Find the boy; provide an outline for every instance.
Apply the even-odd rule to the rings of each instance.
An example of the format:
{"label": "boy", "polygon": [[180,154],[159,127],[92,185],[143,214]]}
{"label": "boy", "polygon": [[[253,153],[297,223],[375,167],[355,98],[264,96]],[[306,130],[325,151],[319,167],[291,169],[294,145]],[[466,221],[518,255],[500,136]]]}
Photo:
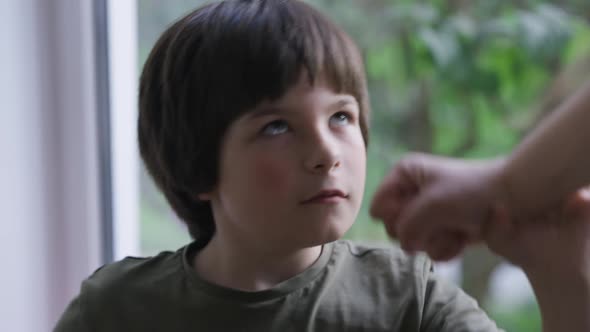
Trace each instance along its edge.
{"label": "boy", "polygon": [[350,38],[310,6],[295,0],[234,0],[205,6],[180,19],[163,34],[151,53],[140,80],[139,148],[148,170],[178,215],[185,221],[194,242],[174,253],[168,251],[151,258],[128,258],[101,268],[82,284],[80,295],[70,304],[55,331],[367,331],[497,331],[496,327],[465,293],[433,276],[430,262],[422,256],[408,256],[394,248],[370,248],[339,240],[352,224],[361,205],[364,182],[369,104],[361,56]]}

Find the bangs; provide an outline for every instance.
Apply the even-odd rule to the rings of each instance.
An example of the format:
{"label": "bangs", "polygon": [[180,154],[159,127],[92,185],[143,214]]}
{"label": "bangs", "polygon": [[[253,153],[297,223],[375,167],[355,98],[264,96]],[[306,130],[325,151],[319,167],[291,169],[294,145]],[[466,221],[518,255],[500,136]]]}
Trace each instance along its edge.
{"label": "bangs", "polygon": [[250,19],[245,20],[246,26],[236,33],[239,40],[257,41],[233,50],[247,63],[239,64],[236,69],[241,68],[243,81],[237,83],[247,88],[248,99],[245,104],[249,108],[266,98],[275,99],[280,97],[297,82],[302,73],[306,73],[312,85],[319,79],[325,80],[336,92],[357,95],[356,90],[360,74],[363,72],[361,60],[354,44],[344,33],[321,14],[306,4],[298,1],[258,1],[258,7]]}
{"label": "bangs", "polygon": [[[200,47],[194,54],[189,82],[184,86],[193,88],[185,94],[199,94],[199,101],[208,100],[208,104],[236,117],[264,100],[273,100],[280,97],[295,84],[304,71],[312,84],[319,78],[326,81],[335,92],[351,94],[356,98],[362,108],[366,108],[365,77],[361,57],[354,43],[345,33],[312,7],[300,1],[280,0],[241,0],[214,4],[195,12],[186,27],[191,30],[190,21],[199,21],[200,25],[192,27],[201,31],[187,35],[201,36]],[[204,23],[199,17],[207,17]]]}

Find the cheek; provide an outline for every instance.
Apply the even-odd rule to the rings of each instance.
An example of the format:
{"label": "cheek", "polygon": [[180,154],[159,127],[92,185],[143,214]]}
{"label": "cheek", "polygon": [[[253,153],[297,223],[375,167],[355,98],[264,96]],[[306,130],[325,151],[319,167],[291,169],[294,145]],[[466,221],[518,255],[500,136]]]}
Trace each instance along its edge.
{"label": "cheek", "polygon": [[253,171],[254,175],[253,180],[257,181],[252,185],[254,185],[264,192],[275,197],[284,195],[292,191],[290,184],[291,174],[290,168],[287,162],[276,156],[273,158],[260,158],[253,163]]}
{"label": "cheek", "polygon": [[365,144],[359,129],[358,132],[350,138],[349,137],[348,145],[346,148],[347,153],[346,154],[347,158],[353,159],[351,161],[354,165],[355,169],[360,170],[360,169],[364,170],[366,167],[366,163],[367,153]]}
{"label": "cheek", "polygon": [[359,186],[359,191],[364,191],[365,180],[366,176],[366,165],[367,161],[366,150],[364,143],[364,141],[360,140],[349,149],[350,153],[348,154],[349,162],[352,166],[354,174],[351,174],[351,178],[352,176],[356,182],[355,185]]}

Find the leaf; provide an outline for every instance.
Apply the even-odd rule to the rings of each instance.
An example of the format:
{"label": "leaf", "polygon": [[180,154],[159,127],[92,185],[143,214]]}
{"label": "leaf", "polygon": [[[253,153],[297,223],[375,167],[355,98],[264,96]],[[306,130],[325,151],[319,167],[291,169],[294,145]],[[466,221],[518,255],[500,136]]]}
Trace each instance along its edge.
{"label": "leaf", "polygon": [[562,48],[566,45],[572,34],[572,26],[569,21],[566,13],[559,8],[548,4],[543,4],[536,7],[534,11],[526,12],[522,12],[518,15],[519,21],[519,37],[525,49],[528,51],[532,58],[540,61],[557,56]]}
{"label": "leaf", "polygon": [[419,26],[432,25],[439,19],[440,15],[439,10],[430,4],[410,3],[397,3],[399,4],[394,4],[388,7],[386,11],[386,15],[390,20],[390,22],[398,22],[403,25],[411,24],[413,26]]}
{"label": "leaf", "polygon": [[427,47],[437,66],[443,68],[449,66],[456,58],[459,52],[459,45],[455,35],[447,30],[434,31],[433,29],[424,27],[419,31],[418,36]]}
{"label": "leaf", "polygon": [[463,39],[469,40],[473,40],[477,35],[479,30],[476,23],[471,17],[464,14],[459,14],[450,18],[448,22],[450,27],[457,35]]}

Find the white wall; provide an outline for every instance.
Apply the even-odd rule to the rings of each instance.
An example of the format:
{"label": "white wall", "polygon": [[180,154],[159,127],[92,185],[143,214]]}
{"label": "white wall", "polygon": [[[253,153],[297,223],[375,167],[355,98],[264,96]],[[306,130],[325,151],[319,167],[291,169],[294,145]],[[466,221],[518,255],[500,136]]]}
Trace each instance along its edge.
{"label": "white wall", "polygon": [[49,331],[66,304],[78,290],[79,282],[100,265],[100,214],[95,113],[92,0],[3,0],[0,12],[0,39],[2,46],[0,53],[0,244],[0,331],[32,332]]}

